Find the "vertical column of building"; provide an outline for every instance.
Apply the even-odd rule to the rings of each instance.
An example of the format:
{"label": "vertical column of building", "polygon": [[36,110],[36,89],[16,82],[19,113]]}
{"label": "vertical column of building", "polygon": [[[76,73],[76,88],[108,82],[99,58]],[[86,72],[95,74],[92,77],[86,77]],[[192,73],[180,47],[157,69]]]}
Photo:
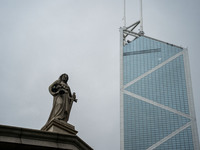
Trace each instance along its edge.
{"label": "vertical column of building", "polygon": [[123,113],[124,115],[123,108],[123,49],[124,41],[123,32],[123,28],[120,28],[120,150],[124,150],[124,117]]}
{"label": "vertical column of building", "polygon": [[192,124],[192,136],[194,144],[194,148],[195,150],[199,150],[200,148],[199,143],[199,139],[197,125],[195,112],[194,101],[193,95],[192,84],[190,70],[189,57],[188,53],[188,49],[185,48],[184,51],[184,63],[186,79],[187,87],[187,91],[189,107],[190,115],[192,119],[191,118]]}

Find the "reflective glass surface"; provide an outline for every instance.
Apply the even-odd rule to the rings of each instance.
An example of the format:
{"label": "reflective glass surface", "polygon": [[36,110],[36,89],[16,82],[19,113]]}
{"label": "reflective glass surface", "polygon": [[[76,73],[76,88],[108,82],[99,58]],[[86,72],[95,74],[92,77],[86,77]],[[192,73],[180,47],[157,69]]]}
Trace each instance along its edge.
{"label": "reflective glass surface", "polygon": [[[124,113],[124,150],[145,150],[170,135],[170,134],[175,134],[155,148],[157,150],[193,150],[192,131],[190,126],[181,131],[177,131],[192,120],[188,117],[190,114],[189,108],[185,73],[184,58],[182,53],[183,49],[173,45],[149,38],[141,36],[124,46],[123,59],[123,80],[124,86],[132,82],[132,84],[128,85],[124,90],[134,95],[125,94],[123,95]],[[138,99],[133,95],[139,96]],[[137,81],[133,82],[135,78]]]}

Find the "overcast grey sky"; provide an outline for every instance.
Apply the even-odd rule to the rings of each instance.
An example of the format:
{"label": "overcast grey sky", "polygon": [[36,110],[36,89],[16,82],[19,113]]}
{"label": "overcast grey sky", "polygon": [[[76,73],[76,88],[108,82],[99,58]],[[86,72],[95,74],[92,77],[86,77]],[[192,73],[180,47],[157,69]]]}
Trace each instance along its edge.
{"label": "overcast grey sky", "polygon": [[[44,125],[48,118],[52,107],[53,98],[48,91],[48,86],[58,78],[64,72],[69,75],[69,82],[72,92],[76,92],[79,103],[74,103],[71,113],[69,123],[73,124],[79,132],[77,135],[85,141],[96,150],[119,150],[120,141],[119,102],[119,27],[123,25],[123,0],[0,0],[0,84],[0,124],[16,126],[28,128],[39,129]],[[144,28],[145,35],[165,41],[179,46],[188,47],[193,85],[194,100],[196,109],[196,116],[200,133],[200,94],[199,90],[200,84],[200,71],[199,67],[200,61],[199,39],[200,31],[200,0],[143,0]],[[127,0],[127,26],[139,20],[139,0]]]}

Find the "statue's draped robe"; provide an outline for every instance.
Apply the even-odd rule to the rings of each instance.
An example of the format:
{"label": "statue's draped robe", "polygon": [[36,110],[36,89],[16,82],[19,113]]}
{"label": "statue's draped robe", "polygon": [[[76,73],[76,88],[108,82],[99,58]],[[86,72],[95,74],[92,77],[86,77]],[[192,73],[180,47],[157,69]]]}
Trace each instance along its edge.
{"label": "statue's draped robe", "polygon": [[[62,120],[67,122],[68,121],[71,108],[73,100],[72,99],[72,95],[69,86],[65,83],[60,80],[57,80],[49,86],[49,91],[54,98],[53,99],[53,107],[48,120],[47,122],[49,122],[54,119]],[[56,88],[59,87],[61,88]]]}

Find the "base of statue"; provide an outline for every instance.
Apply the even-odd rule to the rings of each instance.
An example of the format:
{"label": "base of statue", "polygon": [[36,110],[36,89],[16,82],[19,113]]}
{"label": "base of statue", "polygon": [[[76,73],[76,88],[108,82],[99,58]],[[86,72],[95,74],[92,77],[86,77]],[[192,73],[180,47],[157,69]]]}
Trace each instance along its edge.
{"label": "base of statue", "polygon": [[44,131],[55,132],[63,134],[65,134],[75,135],[79,132],[77,131],[76,131],[74,126],[68,123],[61,120],[55,119],[49,122],[43,127],[40,129]]}
{"label": "base of statue", "polygon": [[0,125],[0,149],[3,150],[54,150],[93,150],[89,145],[76,135],[68,134],[62,134],[54,132],[50,132],[33,129],[22,128],[20,127],[10,126]]}

